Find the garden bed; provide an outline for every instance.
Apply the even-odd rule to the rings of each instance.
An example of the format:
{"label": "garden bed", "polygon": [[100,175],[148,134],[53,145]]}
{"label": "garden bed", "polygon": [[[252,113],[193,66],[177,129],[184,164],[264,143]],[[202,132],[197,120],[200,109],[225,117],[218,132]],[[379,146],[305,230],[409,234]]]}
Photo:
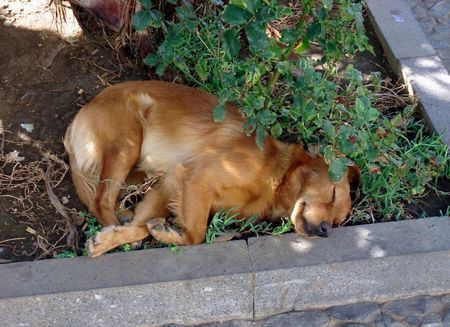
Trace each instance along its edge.
{"label": "garden bed", "polygon": [[[93,41],[77,38],[68,43],[55,33],[48,31],[35,31],[25,27],[1,25],[0,30],[0,41],[3,45],[4,58],[1,68],[3,72],[0,94],[4,100],[0,113],[2,132],[1,136],[0,223],[0,261],[41,259],[51,257],[58,253],[70,250],[80,253],[85,241],[83,232],[92,228],[79,213],[85,210],[74,194],[63,154],[62,137],[67,126],[80,107],[107,85],[126,80],[154,78],[152,70],[148,76],[144,66],[136,61],[112,51],[105,42]],[[417,195],[394,204],[403,207],[401,215],[389,215],[372,205],[373,198],[367,198],[363,191],[349,224],[353,224],[448,214],[450,183],[448,179],[442,178],[432,187],[428,177],[418,184]],[[353,59],[340,60],[341,70],[352,63],[367,79],[373,71],[381,71],[380,79],[383,92],[379,92],[380,105],[390,111],[386,114],[391,120],[409,104],[415,104],[399,89],[384,57],[382,49],[370,26],[366,24],[370,42],[375,50],[375,55],[368,52],[358,53]],[[422,144],[432,143],[434,147],[440,147],[438,140],[428,140],[423,124],[411,119],[409,123],[415,126],[405,137],[410,140],[417,139],[412,130],[423,134]],[[428,164],[438,158],[429,154],[424,162],[418,160],[418,164]],[[416,156],[415,150],[424,151],[419,141],[410,151]],[[367,176],[378,173],[374,165],[375,171],[365,172]],[[18,15],[17,19],[26,19]],[[18,1],[10,4],[22,3]]]}

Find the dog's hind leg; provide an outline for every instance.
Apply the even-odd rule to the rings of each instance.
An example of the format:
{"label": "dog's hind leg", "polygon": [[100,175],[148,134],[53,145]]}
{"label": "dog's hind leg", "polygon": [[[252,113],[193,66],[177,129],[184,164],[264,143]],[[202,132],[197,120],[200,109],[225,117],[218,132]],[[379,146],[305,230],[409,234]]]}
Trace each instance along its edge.
{"label": "dog's hind leg", "polygon": [[103,164],[100,176],[100,179],[91,209],[99,222],[104,226],[115,225],[119,225],[120,223],[116,214],[117,199],[121,190],[130,171],[134,166],[138,159],[139,154],[139,150],[132,148],[117,147],[115,148],[111,148],[103,155]]}
{"label": "dog's hind leg", "polygon": [[136,242],[142,240],[150,234],[146,224],[149,219],[159,217],[164,220],[171,213],[167,207],[167,200],[157,185],[155,188],[146,193],[143,200],[138,204],[135,210],[135,216],[131,222],[123,226],[109,226],[104,228],[88,241],[86,246],[90,256],[95,257],[112,249],[123,244]]}
{"label": "dog's hind leg", "polygon": [[157,240],[167,244],[187,245],[194,244],[198,244],[204,242],[208,219],[210,213],[212,202],[212,197],[211,192],[204,186],[209,184],[197,175],[192,175],[184,180],[182,189],[177,200],[179,202],[175,207],[176,219],[175,224],[178,226],[170,226],[161,219],[155,219],[148,221],[147,226],[151,235]]}
{"label": "dog's hind leg", "polygon": [[98,256],[114,248],[123,244],[130,243],[142,240],[150,234],[146,226],[134,226],[130,224],[127,224],[123,226],[108,226],[104,228],[99,232],[92,238],[87,241],[86,246],[89,256],[94,257]]}
{"label": "dog's hind leg", "polygon": [[135,213],[132,222],[133,225],[140,226],[144,226],[150,219],[155,218],[165,218],[170,215],[170,211],[168,207],[169,203],[168,199],[162,190],[161,184],[164,182],[160,180],[160,184],[156,185],[153,189],[146,193],[142,201],[138,203],[135,209]]}

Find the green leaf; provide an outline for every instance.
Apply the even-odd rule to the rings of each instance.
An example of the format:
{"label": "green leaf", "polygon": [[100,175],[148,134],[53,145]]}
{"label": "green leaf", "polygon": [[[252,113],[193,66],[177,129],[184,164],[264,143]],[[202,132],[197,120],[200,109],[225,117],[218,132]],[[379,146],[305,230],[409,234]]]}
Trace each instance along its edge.
{"label": "green leaf", "polygon": [[322,124],[322,127],[324,131],[325,136],[329,141],[334,142],[336,135],[335,127],[333,125],[330,121],[326,120],[324,120]]}
{"label": "green leaf", "polygon": [[139,1],[144,7],[144,8],[148,9],[152,7],[152,1],[150,0],[139,0]]}
{"label": "green leaf", "polygon": [[141,12],[138,12],[132,16],[132,24],[134,28],[138,31],[140,31],[144,30],[149,27],[149,20],[147,12],[143,11],[139,11]]}
{"label": "green leaf", "polygon": [[347,167],[344,162],[341,158],[335,158],[337,159],[332,160],[329,166],[328,173],[330,177],[333,182],[337,182],[342,181],[343,178],[347,169]]}
{"label": "green leaf", "polygon": [[257,123],[255,119],[256,118],[250,117],[244,122],[243,130],[244,128],[244,133],[248,136],[255,130]]}
{"label": "green leaf", "polygon": [[245,28],[246,35],[250,46],[250,50],[254,53],[259,52],[267,48],[268,44],[268,38],[266,34],[266,30],[267,26],[265,23],[258,22],[254,22],[249,24]]}
{"label": "green leaf", "polygon": [[365,117],[367,121],[372,122],[370,121],[375,121],[379,116],[380,115],[379,111],[372,107],[370,107],[366,112]]}
{"label": "green leaf", "polygon": [[246,14],[246,11],[242,9],[235,5],[231,4],[227,5],[223,11],[223,17],[224,21],[233,26],[238,26],[243,24],[247,22],[248,18]]}
{"label": "green leaf", "polygon": [[252,14],[255,14],[257,9],[261,6],[261,0],[231,0],[229,3],[238,7],[246,10]]}
{"label": "green leaf", "polygon": [[285,18],[285,16],[289,16],[293,15],[294,12],[293,11],[291,8],[284,6],[279,6],[275,8],[276,12],[276,19]]}
{"label": "green leaf", "polygon": [[256,143],[259,149],[262,150],[264,149],[264,143],[266,136],[266,132],[264,127],[258,124],[256,130]]}
{"label": "green leaf", "polygon": [[332,41],[327,41],[326,44],[326,48],[325,46],[326,52],[329,56],[330,55],[334,54],[337,50],[336,45],[336,43]]}
{"label": "green leaf", "polygon": [[176,5],[177,4],[177,0],[168,0],[169,3],[173,5]]}
{"label": "green leaf", "polygon": [[159,63],[156,67],[155,72],[158,76],[162,76],[164,74],[166,67],[166,65],[162,63]]}
{"label": "green leaf", "polygon": [[184,6],[179,6],[174,10],[176,10],[176,14],[179,20],[181,21],[193,18],[195,17],[195,15],[190,5],[182,5]]}
{"label": "green leaf", "polygon": [[264,126],[267,126],[272,124],[276,119],[276,114],[268,110],[262,110],[258,112],[257,111],[256,117],[259,122]]}
{"label": "green leaf", "polygon": [[393,117],[390,121],[391,125],[396,127],[400,127],[403,123],[403,120],[401,114],[397,114],[397,115]]}
{"label": "green leaf", "polygon": [[207,65],[205,61],[200,61],[202,62],[198,62],[195,66],[195,70],[199,77],[202,81],[206,81],[208,77]]}
{"label": "green leaf", "polygon": [[282,133],[282,129],[281,125],[277,123],[273,126],[272,127],[270,130],[271,134],[276,138],[278,138]]}
{"label": "green leaf", "polygon": [[156,28],[161,26],[162,20],[162,14],[160,11],[152,10],[149,10],[145,11],[137,12],[132,18],[132,24],[134,28],[138,31],[140,31],[144,30],[149,27],[154,27]]}
{"label": "green leaf", "polygon": [[246,2],[245,4],[245,0],[230,0],[229,3],[242,9],[246,9],[247,7]]}
{"label": "green leaf", "polygon": [[222,122],[225,120],[227,111],[224,104],[220,104],[216,106],[213,111],[213,120],[216,122]]}
{"label": "green leaf", "polygon": [[239,53],[240,49],[240,42],[238,34],[238,31],[233,29],[228,29],[230,30],[225,31],[223,35],[223,42],[222,46],[228,58],[230,59],[234,57]]}
{"label": "green leaf", "polygon": [[255,14],[257,10],[261,5],[261,0],[244,0],[245,5],[246,3],[246,8],[251,14]]}
{"label": "green leaf", "polygon": [[324,8],[328,10],[331,9],[333,4],[333,0],[322,0],[322,4]]}
{"label": "green leaf", "polygon": [[297,33],[295,29],[285,28],[281,31],[281,36],[280,40],[282,43],[289,44],[293,42],[296,42],[298,36]]}
{"label": "green leaf", "polygon": [[320,22],[317,22],[313,24],[307,29],[307,36],[309,40],[313,40],[318,36],[320,35],[322,30],[322,26]]}
{"label": "green leaf", "polygon": [[146,65],[150,67],[155,67],[160,61],[160,59],[158,55],[156,54],[150,53],[143,60]]}
{"label": "green leaf", "polygon": [[332,146],[330,145],[329,145],[325,147],[324,152],[324,157],[325,159],[328,164],[333,161],[336,157],[335,152]]}
{"label": "green leaf", "polygon": [[309,48],[309,40],[307,39],[303,39],[294,49],[294,53],[299,54],[300,54],[305,51]]}

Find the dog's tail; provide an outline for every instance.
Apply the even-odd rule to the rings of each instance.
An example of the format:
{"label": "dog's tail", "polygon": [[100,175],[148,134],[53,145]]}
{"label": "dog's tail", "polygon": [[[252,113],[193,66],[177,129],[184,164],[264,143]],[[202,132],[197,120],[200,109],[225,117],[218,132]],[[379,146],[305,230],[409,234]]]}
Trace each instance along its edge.
{"label": "dog's tail", "polygon": [[[72,132],[72,125],[71,123],[65,134],[63,142],[70,161],[70,167],[72,180],[77,194],[81,201],[85,205],[92,211],[97,187],[100,179],[100,175],[101,167],[99,167],[99,161],[95,160],[95,158],[87,158],[85,155],[81,156],[75,152],[83,151],[77,147],[77,138]],[[77,156],[85,159],[80,161],[76,160]]]}

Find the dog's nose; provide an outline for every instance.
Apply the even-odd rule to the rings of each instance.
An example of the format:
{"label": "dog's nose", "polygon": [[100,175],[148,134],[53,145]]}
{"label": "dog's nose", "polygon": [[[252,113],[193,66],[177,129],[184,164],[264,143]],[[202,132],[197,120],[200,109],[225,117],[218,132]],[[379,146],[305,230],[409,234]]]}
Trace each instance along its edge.
{"label": "dog's nose", "polygon": [[319,226],[317,231],[317,235],[321,237],[328,237],[328,234],[330,229],[330,225],[326,222],[321,222]]}

